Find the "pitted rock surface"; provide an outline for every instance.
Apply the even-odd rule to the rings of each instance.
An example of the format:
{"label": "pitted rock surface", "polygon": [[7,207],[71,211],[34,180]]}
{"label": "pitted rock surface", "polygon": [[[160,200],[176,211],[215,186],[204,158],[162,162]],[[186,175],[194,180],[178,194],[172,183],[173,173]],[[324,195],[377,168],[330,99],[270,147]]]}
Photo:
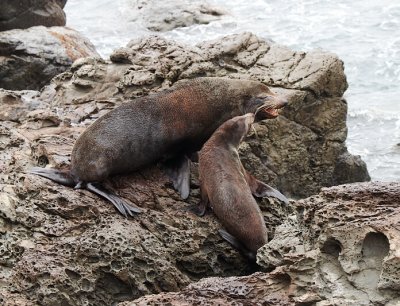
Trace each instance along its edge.
{"label": "pitted rock surface", "polygon": [[400,183],[357,183],[324,189],[320,194],[292,203],[295,209],[276,230],[274,239],[258,251],[258,263],[267,268],[276,267],[271,273],[258,272],[248,276],[223,278],[208,278],[192,284],[179,292],[145,296],[134,301],[121,303],[118,306],[149,305],[318,305],[398,305],[400,301],[400,255],[398,251],[400,240]]}
{"label": "pitted rock surface", "polygon": [[[383,183],[375,182],[344,185],[323,189],[320,194],[294,203],[298,215],[289,218],[282,224],[276,228],[274,239],[258,251],[258,263],[265,267],[280,266],[280,271],[288,274],[297,293],[293,299],[299,303],[311,292],[316,294],[315,302],[322,300],[326,301],[323,305],[397,305],[400,301],[400,255],[398,251],[400,244],[400,183]],[[305,292],[304,296],[300,293]]]}
{"label": "pitted rock surface", "polygon": [[[347,86],[343,72],[343,64],[335,55],[318,51],[313,61],[306,55],[262,40],[247,32],[191,47],[186,46],[154,36],[135,41],[113,53],[110,62],[97,58],[78,59],[69,70],[57,76],[41,92],[29,91],[17,92],[0,90],[0,199],[0,302],[6,305],[106,305],[164,291],[177,291],[191,283],[210,276],[248,275],[254,269],[218,235],[219,224],[212,214],[200,219],[189,211],[199,200],[198,178],[195,163],[191,183],[191,197],[183,202],[157,166],[130,175],[111,178],[106,184],[110,189],[144,209],[144,213],[126,220],[116,212],[112,205],[85,190],[75,190],[26,173],[31,166],[68,167],[73,144],[81,132],[97,118],[126,100],[168,88],[179,79],[206,76],[221,76],[260,80],[273,87],[274,91],[288,95],[290,103],[279,119],[256,125],[257,134],[251,134],[241,148],[241,155],[246,167],[260,179],[293,196],[300,197],[316,193],[320,187],[339,183],[343,180],[368,179],[365,163],[347,153],[344,142],[346,138],[346,104],[341,95]],[[264,199],[260,203],[272,240],[276,227],[285,222],[288,211],[275,201]],[[269,270],[281,263],[267,264]]]}
{"label": "pitted rock surface", "polygon": [[216,277],[204,279],[196,283],[190,285],[179,292],[158,294],[146,296],[131,302],[127,302],[119,303],[118,306],[132,306],[163,305],[180,306],[203,305],[264,305],[287,306],[296,305],[289,298],[291,293],[290,286],[290,278],[285,274],[275,273],[277,274],[270,274],[257,272],[249,276],[240,277],[218,278]]}
{"label": "pitted rock surface", "polygon": [[2,0],[0,3],[0,31],[3,31],[15,29],[25,29],[34,26],[65,26],[66,22],[66,17],[63,9],[67,1],[68,0],[20,0],[16,1],[12,0]]}
{"label": "pitted rock surface", "polygon": [[90,56],[95,57],[99,56],[93,45],[77,31],[66,27],[52,27],[36,26],[28,29],[20,30],[19,29],[0,32],[0,88],[15,90],[25,90],[23,89],[38,90],[49,82],[53,77],[65,71],[71,66],[73,62],[79,58]]}

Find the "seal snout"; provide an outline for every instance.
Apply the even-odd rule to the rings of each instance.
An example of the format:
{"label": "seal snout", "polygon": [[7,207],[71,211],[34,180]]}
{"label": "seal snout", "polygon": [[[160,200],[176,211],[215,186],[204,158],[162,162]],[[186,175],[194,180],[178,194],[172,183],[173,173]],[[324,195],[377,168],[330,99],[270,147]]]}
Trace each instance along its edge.
{"label": "seal snout", "polygon": [[276,100],[278,100],[277,107],[275,108],[279,109],[284,107],[288,105],[289,103],[287,98],[286,97],[282,97]]}
{"label": "seal snout", "polygon": [[288,105],[288,101],[286,97],[272,96],[270,96],[268,100],[267,98],[265,104],[261,106],[257,109],[255,113],[256,115],[256,121],[268,119],[273,119],[279,116],[279,114],[278,110]]}

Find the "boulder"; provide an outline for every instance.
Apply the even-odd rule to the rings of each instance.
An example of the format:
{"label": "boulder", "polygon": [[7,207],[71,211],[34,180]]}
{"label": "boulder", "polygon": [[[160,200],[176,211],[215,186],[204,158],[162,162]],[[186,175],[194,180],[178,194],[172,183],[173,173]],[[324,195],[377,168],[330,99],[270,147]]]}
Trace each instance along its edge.
{"label": "boulder", "polygon": [[223,9],[212,5],[204,1],[182,0],[168,1],[146,0],[133,0],[131,4],[131,10],[124,13],[129,16],[129,20],[142,25],[149,30],[160,32],[164,32],[181,27],[187,27],[196,24],[207,24],[213,21],[219,20],[222,16],[226,14]]}
{"label": "boulder", "polygon": [[84,37],[78,32],[66,27],[53,27],[47,28],[43,26],[38,26],[23,30],[13,30],[0,32],[0,88],[15,90],[25,90],[23,89],[37,90],[47,84],[55,76],[67,70],[76,59],[89,56],[95,57],[99,57],[93,45]]}
{"label": "boulder", "polygon": [[398,251],[400,243],[400,183],[359,183],[334,187],[325,189],[318,195],[293,203],[295,210],[276,229],[274,239],[258,251],[258,263],[265,267],[276,267],[271,273],[259,272],[247,276],[222,278],[207,278],[190,285],[179,292],[167,293],[146,296],[131,302],[120,303],[119,306],[149,305],[323,305],[398,305],[400,301],[400,256]]}
{"label": "boulder", "polygon": [[[208,76],[218,76],[259,80],[272,87],[275,92],[287,96],[290,103],[277,120],[269,120],[256,125],[257,134],[251,136],[241,148],[244,165],[261,179],[271,183],[291,197],[304,197],[318,192],[321,187],[330,186],[357,181],[365,181],[370,179],[364,162],[358,157],[348,153],[345,143],[347,132],[346,122],[347,104],[342,96],[347,87],[342,61],[335,55],[324,51],[296,52],[284,47],[261,39],[250,33],[243,33],[228,36],[214,41],[202,43],[194,47],[187,46],[156,36],[152,36],[130,42],[127,47],[118,49],[110,55],[111,63],[92,58],[83,59],[74,63],[71,70],[54,79],[51,85],[44,90],[44,99],[49,98],[52,106],[64,109],[73,122],[79,123],[81,118],[71,118],[76,115],[76,109],[86,105],[93,105],[93,100],[106,100],[112,98],[117,105],[123,101],[167,88],[180,79]],[[91,117],[99,117],[96,113]]]}
{"label": "boulder", "polygon": [[[347,87],[342,63],[335,55],[320,51],[307,53],[295,52],[245,32],[190,47],[155,36],[135,41],[113,53],[110,62],[94,57],[77,60],[69,70],[57,76],[41,92],[0,90],[0,213],[0,303],[6,305],[108,305],[166,291],[177,291],[205,277],[217,276],[221,277],[242,276],[254,272],[254,267],[218,235],[219,223],[212,214],[200,218],[190,212],[200,199],[196,164],[192,164],[191,195],[186,201],[181,200],[157,164],[130,175],[113,177],[104,184],[125,199],[142,207],[145,212],[128,220],[117,213],[112,205],[85,190],[74,190],[26,172],[33,166],[68,167],[73,144],[81,132],[97,118],[127,100],[168,88],[179,79],[206,76],[219,76],[260,80],[271,86],[278,93],[287,95],[290,103],[279,119],[264,122],[256,126],[257,133],[250,135],[241,148],[241,155],[246,167],[264,181],[295,197],[302,197],[318,192],[320,187],[336,184],[341,180],[357,177],[369,178],[364,163],[348,153],[345,146],[346,132],[345,118],[346,104],[341,95]],[[273,243],[275,230],[294,212],[272,199],[263,199],[259,202]],[[268,275],[265,280],[273,288],[283,282],[287,285],[289,272],[284,272],[283,279],[272,280]],[[278,260],[267,262],[269,256],[263,264],[269,270],[281,265]],[[346,175],[335,176],[339,169],[347,170]]]}
{"label": "boulder", "polygon": [[0,31],[5,31],[15,29],[25,29],[34,26],[40,26],[40,25],[49,27],[54,26],[65,26],[66,22],[66,17],[63,9],[67,1],[68,0],[21,0],[17,1],[11,0],[4,0],[0,2]]}

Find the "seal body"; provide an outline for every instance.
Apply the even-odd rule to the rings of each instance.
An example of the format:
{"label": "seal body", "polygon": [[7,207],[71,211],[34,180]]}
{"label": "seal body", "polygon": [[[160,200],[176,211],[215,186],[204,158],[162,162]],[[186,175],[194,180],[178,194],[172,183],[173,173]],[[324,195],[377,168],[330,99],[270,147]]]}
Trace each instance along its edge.
{"label": "seal body", "polygon": [[180,154],[189,154],[199,150],[204,143],[221,124],[230,118],[250,112],[255,112],[257,108],[265,104],[265,97],[270,98],[272,104],[276,104],[277,97],[267,87],[259,82],[221,78],[199,78],[180,82],[169,90],[128,102],[111,111],[92,124],[77,140],[72,151],[71,172],[75,180],[88,182],[101,181],[113,174],[128,173],[160,160],[164,160]]}
{"label": "seal body", "polygon": [[221,235],[231,243],[242,251],[250,259],[254,260],[257,250],[267,242],[268,236],[266,227],[263,216],[258,205],[253,196],[248,180],[248,175],[243,166],[239,158],[238,147],[243,137],[247,134],[250,127],[254,120],[254,114],[247,114],[229,120],[219,127],[211,137],[205,144],[199,154],[199,162],[200,184],[202,200],[202,205],[210,205],[214,213],[228,233],[220,231]]}
{"label": "seal body", "polygon": [[[67,186],[84,187],[104,197],[108,192],[97,184],[106,179],[111,175],[129,173],[156,162],[161,161],[169,161],[169,173],[175,187],[185,199],[189,194],[189,178],[190,170],[188,156],[192,153],[198,151],[204,143],[221,124],[232,117],[251,112],[258,112],[259,121],[276,116],[275,109],[281,107],[287,103],[285,99],[280,98],[270,91],[268,87],[260,82],[222,78],[198,78],[178,82],[168,90],[127,102],[111,111],[97,120],[83,132],[74,145],[71,157],[71,169],[67,172],[61,172],[57,170],[34,168],[31,172],[51,179]],[[116,205],[112,199],[106,198]]]}

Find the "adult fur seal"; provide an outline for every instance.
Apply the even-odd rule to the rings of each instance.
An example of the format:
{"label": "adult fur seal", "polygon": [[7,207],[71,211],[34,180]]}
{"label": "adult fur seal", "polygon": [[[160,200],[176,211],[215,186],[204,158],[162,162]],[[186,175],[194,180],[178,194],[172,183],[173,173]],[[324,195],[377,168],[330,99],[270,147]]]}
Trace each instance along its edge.
{"label": "adult fur seal", "polygon": [[140,212],[140,208],[130,205],[101,186],[100,182],[115,174],[129,173],[158,161],[166,161],[167,172],[183,198],[188,198],[189,192],[190,163],[187,156],[199,150],[205,142],[222,123],[233,117],[256,111],[258,120],[273,118],[278,115],[276,110],[287,103],[286,99],[276,96],[266,85],[255,81],[205,77],[177,82],[174,86],[167,90],[128,102],[116,108],[100,118],[85,130],[77,140],[72,150],[70,170],[66,171],[46,168],[33,168],[30,172],[48,178],[61,184],[78,188],[85,188],[109,200],[124,215]]}
{"label": "adult fur seal", "polygon": [[246,256],[254,262],[257,250],[267,242],[267,230],[263,216],[258,205],[253,196],[273,196],[287,203],[287,198],[278,191],[253,177],[244,168],[239,158],[238,149],[240,143],[249,130],[255,118],[254,114],[246,114],[229,120],[219,127],[205,144],[199,154],[199,165],[201,196],[200,208],[203,215],[208,205],[212,207],[214,213],[227,231],[219,230],[221,236],[241,251]]}

